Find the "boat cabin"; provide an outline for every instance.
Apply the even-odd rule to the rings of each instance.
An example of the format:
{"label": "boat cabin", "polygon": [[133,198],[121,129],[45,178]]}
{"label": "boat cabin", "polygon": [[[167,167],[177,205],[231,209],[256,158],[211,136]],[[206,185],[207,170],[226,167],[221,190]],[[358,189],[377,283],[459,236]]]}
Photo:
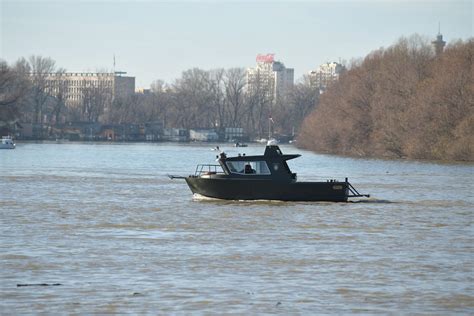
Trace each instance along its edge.
{"label": "boat cabin", "polygon": [[287,155],[283,154],[277,145],[268,145],[265,150],[264,155],[248,156],[244,154],[236,157],[228,157],[223,151],[218,157],[219,165],[199,165],[194,176],[207,177],[246,178],[267,178],[275,180],[279,180],[296,181],[296,173],[292,173],[286,161],[300,156],[299,154]]}

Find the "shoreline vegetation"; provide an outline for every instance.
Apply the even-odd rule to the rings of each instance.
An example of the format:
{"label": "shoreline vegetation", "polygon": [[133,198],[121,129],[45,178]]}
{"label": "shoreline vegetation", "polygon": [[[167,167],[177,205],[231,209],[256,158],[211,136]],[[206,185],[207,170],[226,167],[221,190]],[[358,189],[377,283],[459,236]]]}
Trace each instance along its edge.
{"label": "shoreline vegetation", "polygon": [[409,159],[429,161],[457,161],[470,162],[474,161],[474,84],[472,78],[473,73],[474,39],[450,43],[439,56],[435,56],[432,47],[417,34],[407,38],[402,38],[392,46],[374,51],[364,58],[361,62],[355,63],[320,97],[319,104],[305,119],[302,125],[296,146],[315,152],[360,157],[390,159]]}

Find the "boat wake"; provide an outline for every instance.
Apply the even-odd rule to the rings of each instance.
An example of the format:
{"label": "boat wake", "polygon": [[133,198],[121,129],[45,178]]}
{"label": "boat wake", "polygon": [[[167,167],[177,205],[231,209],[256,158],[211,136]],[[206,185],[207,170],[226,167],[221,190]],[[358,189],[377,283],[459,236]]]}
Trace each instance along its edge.
{"label": "boat wake", "polygon": [[222,199],[214,198],[205,196],[200,194],[194,193],[193,196],[193,200],[200,201],[223,201]]}
{"label": "boat wake", "polygon": [[399,202],[387,200],[382,199],[370,198],[366,198],[368,199],[353,200],[349,200],[348,203],[359,203],[378,204],[388,204],[397,203]]}
{"label": "boat wake", "polygon": [[[231,200],[208,197],[194,192],[193,197],[193,201],[204,202],[210,202],[233,203],[239,203],[262,204],[282,204],[286,205],[291,204],[332,204],[335,202],[325,201],[293,201],[271,200],[260,199],[258,200]],[[346,203],[371,203],[375,204],[378,203],[382,204],[397,203],[397,202],[379,199],[363,199],[359,200],[350,200]]]}
{"label": "boat wake", "polygon": [[278,204],[289,203],[284,201],[278,200],[263,200],[265,199],[257,200],[231,200],[215,198],[204,196],[197,193],[193,193],[193,199],[194,201],[207,202],[217,202],[236,203],[234,202],[243,203],[250,203],[254,204],[258,203],[267,204],[269,203],[274,204]]}

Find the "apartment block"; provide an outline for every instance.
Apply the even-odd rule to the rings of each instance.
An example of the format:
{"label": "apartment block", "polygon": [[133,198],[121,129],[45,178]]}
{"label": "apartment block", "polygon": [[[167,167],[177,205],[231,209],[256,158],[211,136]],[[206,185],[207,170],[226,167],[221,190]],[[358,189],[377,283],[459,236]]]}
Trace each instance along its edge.
{"label": "apartment block", "polygon": [[247,77],[248,91],[250,94],[259,92],[274,103],[279,101],[290,91],[294,84],[294,68],[286,68],[283,63],[274,59],[274,54],[268,54],[264,55],[258,54],[256,60],[256,67],[247,69]]}
{"label": "apartment block", "polygon": [[319,89],[320,93],[323,93],[327,88],[329,86],[334,82],[338,80],[340,75],[346,70],[345,66],[339,63],[335,62],[326,62],[328,63],[321,64],[317,70],[311,71],[309,72],[310,82],[311,86],[315,88],[315,89]]}

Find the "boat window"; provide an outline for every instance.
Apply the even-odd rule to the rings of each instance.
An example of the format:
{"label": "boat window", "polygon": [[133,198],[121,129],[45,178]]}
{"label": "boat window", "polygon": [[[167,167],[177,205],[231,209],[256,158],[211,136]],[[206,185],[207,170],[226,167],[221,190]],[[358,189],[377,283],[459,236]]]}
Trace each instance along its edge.
{"label": "boat window", "polygon": [[265,175],[269,175],[270,171],[265,161],[253,161],[249,162],[241,161],[227,161],[226,164],[232,173],[243,174]]}

